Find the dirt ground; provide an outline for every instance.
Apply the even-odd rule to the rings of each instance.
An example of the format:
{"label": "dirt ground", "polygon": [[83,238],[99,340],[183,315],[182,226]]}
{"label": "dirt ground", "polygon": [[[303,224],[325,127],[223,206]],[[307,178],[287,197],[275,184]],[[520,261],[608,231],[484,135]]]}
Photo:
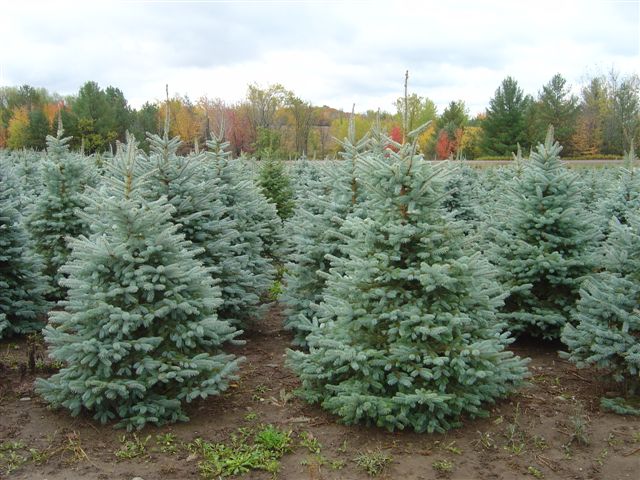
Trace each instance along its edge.
{"label": "dirt ground", "polygon": [[[189,407],[190,422],[157,428],[149,427],[134,435],[95,423],[88,418],[73,418],[65,411],[52,411],[33,392],[33,379],[52,373],[42,351],[24,339],[0,342],[0,478],[61,480],[90,479],[203,479],[202,456],[187,446],[199,438],[212,444],[229,442],[242,431],[248,437],[268,424],[291,433],[291,450],[283,454],[276,474],[254,469],[239,476],[248,479],[370,479],[366,465],[382,479],[517,479],[522,478],[623,480],[640,478],[640,418],[626,417],[600,412],[599,397],[608,392],[590,371],[578,370],[557,356],[558,345],[521,341],[512,347],[520,355],[531,358],[529,383],[516,394],[494,406],[489,419],[465,420],[462,428],[443,434],[391,433],[373,428],[338,425],[335,417],[294,397],[292,391],[299,385],[295,376],[283,366],[290,336],[282,330],[279,311],[273,307],[262,324],[245,335],[247,344],[234,350],[245,357],[240,380],[224,396],[208,398]],[[33,361],[29,366],[29,350]]]}

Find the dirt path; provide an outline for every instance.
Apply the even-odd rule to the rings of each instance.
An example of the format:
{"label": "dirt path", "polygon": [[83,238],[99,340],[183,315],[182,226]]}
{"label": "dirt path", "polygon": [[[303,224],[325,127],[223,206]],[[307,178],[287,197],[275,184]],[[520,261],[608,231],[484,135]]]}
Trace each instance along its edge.
{"label": "dirt path", "polygon": [[[556,356],[558,346],[521,342],[513,348],[518,354],[531,357],[532,380],[517,395],[496,405],[488,419],[465,421],[462,428],[443,435],[431,435],[406,432],[391,433],[372,428],[342,426],[320,408],[303,403],[291,394],[298,384],[294,375],[284,367],[284,355],[291,337],[282,331],[279,311],[274,307],[262,324],[246,335],[247,344],[234,352],[246,356],[240,379],[225,395],[196,403],[189,408],[191,422],[159,428],[146,428],[136,435],[141,444],[149,437],[140,454],[132,458],[122,458],[135,454],[135,438],[109,426],[101,426],[85,418],[72,418],[64,411],[51,411],[32,391],[34,376],[26,371],[27,341],[0,343],[0,478],[63,480],[88,479],[130,480],[137,476],[147,480],[200,478],[199,462],[203,459],[184,446],[199,438],[212,443],[227,443],[240,430],[252,434],[268,423],[291,433],[293,451],[283,455],[276,478],[296,480],[363,479],[370,476],[353,460],[358,457],[373,468],[376,460],[387,464],[378,478],[399,479],[511,479],[524,478],[617,480],[638,478],[640,467],[640,419],[602,413],[597,406],[602,390],[590,372],[579,371]],[[250,471],[241,478],[269,479],[275,476],[263,471]],[[47,366],[38,361],[38,369]]]}

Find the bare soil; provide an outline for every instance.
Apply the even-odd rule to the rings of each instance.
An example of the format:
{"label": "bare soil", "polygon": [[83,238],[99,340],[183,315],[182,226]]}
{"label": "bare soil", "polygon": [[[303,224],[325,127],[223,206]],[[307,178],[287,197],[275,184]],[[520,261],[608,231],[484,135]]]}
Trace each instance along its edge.
{"label": "bare soil", "polygon": [[[370,476],[353,460],[361,454],[381,453],[391,460],[377,478],[396,479],[517,479],[522,478],[619,480],[640,478],[640,418],[618,416],[600,411],[598,399],[612,388],[598,380],[594,372],[579,370],[557,356],[558,345],[521,340],[512,347],[517,354],[531,358],[529,383],[517,393],[495,405],[488,418],[464,421],[463,427],[444,434],[418,434],[411,432],[389,432],[361,426],[345,426],[317,406],[308,405],[291,394],[299,385],[295,376],[283,365],[291,337],[283,330],[279,310],[274,306],[262,322],[245,335],[246,345],[235,348],[235,353],[246,357],[239,381],[224,395],[194,403],[189,408],[190,422],[157,428],[149,427],[137,433],[139,439],[150,438],[143,453],[135,458],[125,459],[115,455],[123,446],[123,431],[98,424],[87,417],[71,417],[67,411],[50,409],[33,391],[34,378],[52,373],[53,367],[47,363],[41,346],[33,347],[25,338],[0,342],[0,478],[63,480],[132,479],[139,476],[145,480],[201,478],[199,459],[184,446],[198,438],[211,442],[227,442],[239,428],[255,429],[267,423],[292,432],[294,450],[283,456],[278,474],[252,470],[240,477],[250,479],[364,479]],[[175,436],[175,452],[162,451],[156,437],[169,433]],[[320,455],[299,444],[304,433],[309,434],[321,444]]]}

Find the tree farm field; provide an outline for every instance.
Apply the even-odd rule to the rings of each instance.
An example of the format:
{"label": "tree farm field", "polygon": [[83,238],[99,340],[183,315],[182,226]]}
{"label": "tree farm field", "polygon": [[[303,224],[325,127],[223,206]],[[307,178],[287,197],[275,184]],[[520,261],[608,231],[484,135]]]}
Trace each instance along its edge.
{"label": "tree farm field", "polygon": [[373,427],[339,425],[337,418],[296,398],[292,392],[300,385],[294,374],[284,366],[284,355],[292,336],[282,329],[280,306],[273,305],[264,320],[246,333],[247,346],[235,347],[235,353],[246,356],[238,381],[222,396],[195,402],[188,407],[189,422],[162,427],[146,427],[134,434],[98,424],[86,416],[70,417],[65,410],[51,410],[33,391],[34,377],[48,375],[57,368],[45,357],[41,342],[25,340],[0,342],[0,469],[0,478],[64,480],[81,479],[176,479],[207,478],[207,462],[196,446],[198,441],[231,446],[241,438],[249,438],[242,442],[252,446],[254,436],[269,425],[288,435],[287,448],[272,472],[242,467],[241,450],[230,450],[227,465],[237,465],[240,479],[364,479],[373,477],[391,479],[508,479],[523,478],[573,479],[636,479],[640,460],[640,419],[601,412],[598,398],[607,393],[589,370],[579,370],[556,354],[561,345],[522,339],[510,347],[520,356],[531,358],[531,376],[523,388],[495,404],[486,419],[464,420],[462,427],[443,434],[392,433]]}

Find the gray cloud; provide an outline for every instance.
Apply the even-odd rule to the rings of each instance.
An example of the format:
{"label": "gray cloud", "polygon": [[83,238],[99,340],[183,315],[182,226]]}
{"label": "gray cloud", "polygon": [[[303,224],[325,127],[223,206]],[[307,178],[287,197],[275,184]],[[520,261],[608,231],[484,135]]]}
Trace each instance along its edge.
{"label": "gray cloud", "polygon": [[401,91],[404,71],[409,69],[411,90],[429,97],[442,106],[455,99],[465,99],[473,112],[482,110],[505,75],[512,75],[533,95],[558,70],[574,85],[592,65],[615,67],[625,72],[637,70],[640,58],[640,12],[638,2],[553,2],[519,3],[500,1],[419,2],[343,1],[301,2],[292,2],[120,2],[50,3],[14,2],[3,6],[3,17],[0,21],[0,65],[4,83],[42,86],[64,94],[74,93],[88,79],[120,87],[135,105],[161,96],[165,82],[194,99],[203,94],[235,101],[242,97],[249,82],[263,84],[280,82],[309,101],[346,107],[355,99],[361,108],[388,108]]}

